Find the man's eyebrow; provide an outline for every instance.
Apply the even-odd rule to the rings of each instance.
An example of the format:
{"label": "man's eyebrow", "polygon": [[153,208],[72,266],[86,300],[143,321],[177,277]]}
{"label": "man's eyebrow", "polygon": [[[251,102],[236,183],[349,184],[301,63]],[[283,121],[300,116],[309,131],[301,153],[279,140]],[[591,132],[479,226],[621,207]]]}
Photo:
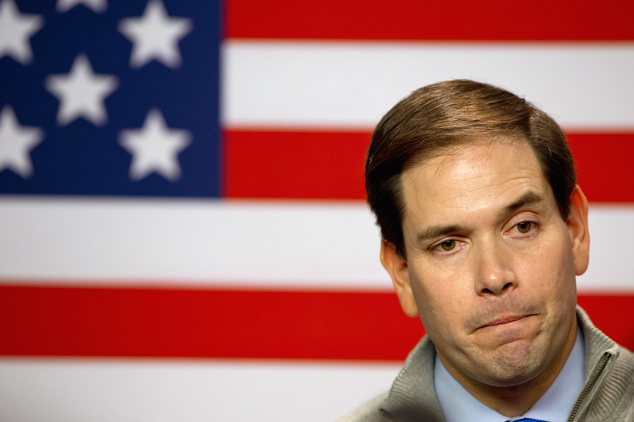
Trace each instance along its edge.
{"label": "man's eyebrow", "polygon": [[[416,240],[418,244],[420,244],[428,240],[458,232],[466,231],[465,227],[457,225],[444,225],[442,226],[433,226],[428,228],[423,231],[416,234]],[[534,192],[527,192],[512,203],[503,208],[498,214],[498,218],[501,218],[525,206],[543,202],[547,199],[543,196]]]}
{"label": "man's eyebrow", "polygon": [[464,230],[463,226],[453,225],[446,225],[444,226],[432,226],[421,232],[416,235],[416,240],[418,244],[422,243],[427,240],[443,236],[460,231]]}
{"label": "man's eyebrow", "polygon": [[502,218],[509,214],[510,214],[519,209],[528,205],[531,205],[546,201],[545,197],[537,193],[533,192],[527,192],[519,198],[512,203],[508,205],[498,212],[498,218]]}

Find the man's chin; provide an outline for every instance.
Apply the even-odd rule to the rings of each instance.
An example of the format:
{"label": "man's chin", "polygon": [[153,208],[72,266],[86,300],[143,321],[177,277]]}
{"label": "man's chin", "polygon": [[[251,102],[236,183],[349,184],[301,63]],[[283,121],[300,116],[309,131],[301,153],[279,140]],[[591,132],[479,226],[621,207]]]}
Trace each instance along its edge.
{"label": "man's chin", "polygon": [[506,387],[520,385],[532,380],[540,374],[546,367],[545,358],[544,354],[537,352],[523,342],[515,342],[505,345],[488,354],[473,366],[475,368],[480,368],[474,376],[474,378],[483,383],[498,387]]}

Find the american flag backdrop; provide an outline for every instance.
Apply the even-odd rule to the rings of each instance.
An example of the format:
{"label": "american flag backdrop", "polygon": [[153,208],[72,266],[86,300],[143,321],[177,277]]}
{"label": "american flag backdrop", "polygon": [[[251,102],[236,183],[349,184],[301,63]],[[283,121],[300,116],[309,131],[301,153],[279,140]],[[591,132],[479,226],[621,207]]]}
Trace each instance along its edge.
{"label": "american flag backdrop", "polygon": [[424,333],[420,322],[404,316],[378,259],[380,235],[363,200],[363,163],[373,126],[392,105],[418,87],[442,80],[467,77],[501,86],[523,96],[552,115],[566,131],[578,165],[579,181],[590,202],[591,258],[589,272],[578,278],[579,300],[599,328],[630,349],[634,349],[634,178],[630,165],[634,151],[634,3],[628,1],[472,1],[251,0],[0,0],[0,422],[45,421],[332,421],[390,386],[409,350]]}

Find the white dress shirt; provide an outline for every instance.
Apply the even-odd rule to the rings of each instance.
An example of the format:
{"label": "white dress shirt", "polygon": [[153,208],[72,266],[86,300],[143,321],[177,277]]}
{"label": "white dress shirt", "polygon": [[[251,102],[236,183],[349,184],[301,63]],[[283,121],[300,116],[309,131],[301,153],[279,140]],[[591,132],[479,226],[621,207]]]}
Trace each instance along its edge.
{"label": "white dress shirt", "polygon": [[514,421],[524,418],[531,418],[543,420],[549,422],[566,422],[573,407],[584,386],[585,349],[583,335],[578,326],[575,345],[557,378],[542,397],[523,416],[509,418],[486,406],[476,399],[453,378],[436,355],[434,374],[434,386],[447,422],[483,421],[492,422],[499,422]]}

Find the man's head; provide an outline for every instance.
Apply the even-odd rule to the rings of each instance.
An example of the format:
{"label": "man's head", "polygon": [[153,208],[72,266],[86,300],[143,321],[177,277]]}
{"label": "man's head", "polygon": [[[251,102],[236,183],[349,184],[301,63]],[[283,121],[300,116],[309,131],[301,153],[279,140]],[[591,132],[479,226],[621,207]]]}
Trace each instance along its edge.
{"label": "man's head", "polygon": [[384,233],[380,259],[392,278],[403,309],[410,316],[420,316],[443,364],[462,385],[503,387],[516,386],[537,379],[539,384],[552,382],[572,347],[576,333],[575,314],[576,293],[575,276],[584,272],[588,262],[587,202],[575,183],[574,166],[564,135],[552,119],[515,95],[494,87],[469,81],[453,81],[433,85],[420,89],[394,107],[382,120],[375,131],[368,155],[366,177],[369,202]]}
{"label": "man's head", "polygon": [[405,258],[401,224],[403,219],[404,207],[399,176],[408,168],[436,155],[445,153],[455,147],[485,139],[509,138],[526,140],[536,154],[545,178],[551,186],[562,218],[567,220],[570,196],[576,184],[574,161],[566,142],[565,136],[555,121],[523,99],[509,92],[493,86],[468,80],[455,80],[430,85],[417,90],[394,106],[381,120],[374,131],[366,162],[365,183],[368,203],[375,214],[384,239],[395,246],[397,251]]}

